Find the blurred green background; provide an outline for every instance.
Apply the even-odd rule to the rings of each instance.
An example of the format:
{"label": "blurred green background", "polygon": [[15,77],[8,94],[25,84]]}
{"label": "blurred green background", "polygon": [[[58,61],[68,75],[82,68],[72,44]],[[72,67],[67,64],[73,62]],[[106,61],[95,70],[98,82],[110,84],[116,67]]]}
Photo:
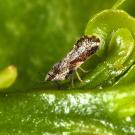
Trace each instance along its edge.
{"label": "blurred green background", "polygon": [[[15,83],[8,89],[12,91],[23,91],[38,90],[34,92],[22,93],[0,93],[0,134],[5,135],[9,134],[8,131],[12,134],[27,134],[32,133],[38,134],[46,130],[51,130],[52,128],[51,123],[54,127],[56,120],[64,120],[70,123],[71,121],[71,127],[65,126],[69,130],[76,127],[72,127],[72,123],[77,123],[82,124],[80,121],[87,125],[91,132],[95,132],[99,129],[111,130],[113,124],[119,134],[124,133],[120,131],[132,129],[129,132],[134,133],[134,116],[132,121],[125,121],[122,117],[121,119],[117,118],[117,114],[124,107],[130,111],[130,106],[134,108],[134,87],[130,86],[131,87],[127,97],[123,98],[121,92],[125,95],[124,88],[117,91],[113,90],[108,94],[105,91],[95,92],[97,94],[91,94],[93,92],[83,91],[79,98],[78,94],[74,91],[49,91],[45,92],[40,90],[49,88],[50,84],[43,82],[45,76],[52,66],[55,63],[65,56],[65,55],[72,47],[76,39],[78,39],[83,34],[88,21],[93,15],[102,10],[111,8],[117,0],[51,0],[13,0],[15,1],[7,0],[0,0],[0,71],[10,65],[15,65],[18,70],[18,77]],[[128,0],[120,7],[133,16],[135,16],[134,8],[135,2],[134,0]],[[71,114],[66,114],[64,109],[70,104],[74,96],[76,97],[78,112],[71,108]],[[119,105],[113,113],[108,112],[108,106],[112,109],[111,103],[116,103]],[[82,104],[83,98],[85,102],[86,95],[93,99],[86,102],[86,106],[82,106],[82,110],[79,108]],[[62,111],[63,115],[50,111],[55,110],[55,106]],[[98,120],[107,120],[104,127],[99,127],[102,125]],[[86,114],[90,112],[89,107],[93,107],[94,111],[92,109],[92,115]],[[56,97],[56,106],[53,102],[53,96]],[[52,120],[49,126],[47,119]],[[56,130],[61,128],[61,124],[60,127],[56,127]],[[96,122],[92,123],[93,120],[97,120]],[[89,106],[92,102],[93,106]],[[89,115],[91,119],[87,119]],[[106,104],[103,103],[105,99]],[[80,113],[81,111],[86,113]],[[70,105],[74,104],[74,102]]]}
{"label": "blurred green background", "polygon": [[65,55],[73,45],[76,39],[82,35],[83,35],[84,30],[89,19],[96,13],[102,10],[107,8],[111,8],[116,1],[117,0],[110,0],[112,1],[104,0],[69,0],[13,0],[15,1],[7,0],[4,1],[0,0],[0,64],[0,70],[10,65],[15,65],[18,70],[18,77],[16,83],[9,89],[16,90],[24,90],[42,88],[48,88],[47,83],[43,82],[46,74],[53,64],[58,61],[65,56]]}

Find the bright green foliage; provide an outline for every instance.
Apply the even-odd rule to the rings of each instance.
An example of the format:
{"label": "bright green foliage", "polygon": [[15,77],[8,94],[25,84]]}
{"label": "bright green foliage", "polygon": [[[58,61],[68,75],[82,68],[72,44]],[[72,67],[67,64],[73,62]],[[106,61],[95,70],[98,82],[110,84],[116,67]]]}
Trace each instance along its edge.
{"label": "bright green foliage", "polygon": [[[86,28],[85,34],[88,35],[95,35],[99,37],[101,41],[100,48],[96,55],[97,55],[98,59],[104,59],[99,63],[96,64],[94,68],[88,67],[91,70],[89,74],[86,75],[85,79],[84,79],[86,83],[80,84],[80,87],[89,88],[99,87],[103,87],[107,85],[112,85],[117,81],[134,65],[135,59],[135,55],[134,48],[135,44],[134,43],[135,23],[135,19],[127,14],[127,13],[121,10],[113,10],[109,9],[111,10],[106,10],[98,14],[93,18],[90,20]],[[94,61],[98,60],[94,59]],[[113,19],[113,24],[112,22]]]}
{"label": "bright green foliage", "polygon": [[[0,93],[0,135],[27,135],[31,134],[36,135],[53,135],[51,134],[73,135],[135,135],[135,85],[134,81],[135,71],[135,40],[135,19],[127,13],[131,13],[134,17],[135,15],[133,8],[135,3],[133,0],[118,0],[117,2],[114,0],[109,1],[107,0],[79,0],[49,0],[51,1],[43,0],[26,0],[16,0],[13,2],[9,0],[4,1],[0,0],[0,15],[1,13],[0,24],[0,68],[5,70],[0,70],[0,87],[2,90],[12,85],[5,93]],[[48,82],[42,83],[45,75],[55,62],[61,59],[72,47],[76,38],[83,34],[83,32],[89,17],[91,17],[84,34],[89,35],[94,35],[100,38],[101,43],[100,48],[96,54],[83,65],[90,72],[86,74],[80,74],[85,83],[80,83],[76,78],[75,83],[75,90],[66,90],[71,87],[69,82],[62,82],[62,86],[63,90],[57,90],[57,87]],[[17,67],[8,68],[4,69],[6,67],[12,64]],[[18,74],[18,77],[15,83],[14,82]],[[40,73],[44,73],[43,77]],[[56,90],[48,90],[52,88]]]}
{"label": "bright green foliage", "polygon": [[135,119],[134,114],[135,116],[135,88],[134,90],[135,85],[128,86],[128,90],[126,87],[109,88],[102,90],[91,91],[87,90],[83,91],[74,90],[68,91],[61,90],[61,91],[52,90],[42,91],[27,93],[16,93],[1,94],[0,97],[1,114],[0,115],[1,120],[0,123],[1,130],[0,132],[2,135],[7,133],[8,130],[12,134],[16,135],[21,134],[40,134],[47,133],[51,135],[53,133],[61,134],[62,132],[76,134],[82,134],[106,135],[110,134],[117,135],[134,135]]}

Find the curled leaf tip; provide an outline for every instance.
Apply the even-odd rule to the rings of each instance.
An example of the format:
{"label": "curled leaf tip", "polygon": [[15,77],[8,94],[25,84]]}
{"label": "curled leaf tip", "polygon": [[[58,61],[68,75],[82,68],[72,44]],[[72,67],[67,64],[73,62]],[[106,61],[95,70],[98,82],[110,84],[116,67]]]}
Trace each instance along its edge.
{"label": "curled leaf tip", "polygon": [[127,0],[117,0],[115,4],[113,5],[112,9],[117,9]]}
{"label": "curled leaf tip", "polygon": [[7,88],[9,88],[15,81],[17,77],[17,68],[15,66],[11,65],[9,66],[4,69],[0,71],[0,90]]}

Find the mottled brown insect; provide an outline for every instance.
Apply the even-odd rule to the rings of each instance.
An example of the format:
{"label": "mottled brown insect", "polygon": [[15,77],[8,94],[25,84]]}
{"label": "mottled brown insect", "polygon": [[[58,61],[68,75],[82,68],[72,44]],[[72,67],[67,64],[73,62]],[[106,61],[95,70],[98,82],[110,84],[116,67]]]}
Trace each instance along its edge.
{"label": "mottled brown insect", "polygon": [[90,56],[96,52],[98,50],[100,42],[100,39],[95,36],[84,36],[80,38],[75,44],[72,50],[68,53],[64,59],[54,65],[53,67],[48,73],[45,79],[47,81],[55,81],[68,79],[71,74],[79,68],[80,68],[80,67],[86,60],[90,58]]}

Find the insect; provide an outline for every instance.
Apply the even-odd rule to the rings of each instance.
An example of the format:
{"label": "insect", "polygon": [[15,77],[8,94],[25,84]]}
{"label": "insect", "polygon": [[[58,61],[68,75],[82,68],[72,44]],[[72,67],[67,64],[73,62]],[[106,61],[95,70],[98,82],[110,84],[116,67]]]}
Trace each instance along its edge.
{"label": "insect", "polygon": [[88,59],[98,50],[100,42],[100,39],[95,36],[82,36],[75,44],[72,50],[67,54],[65,58],[64,58],[53,66],[53,67],[48,73],[45,78],[46,81],[54,81],[65,80],[69,78],[75,71],[79,80],[82,81],[77,71],[78,68],[85,72],[80,66]]}

